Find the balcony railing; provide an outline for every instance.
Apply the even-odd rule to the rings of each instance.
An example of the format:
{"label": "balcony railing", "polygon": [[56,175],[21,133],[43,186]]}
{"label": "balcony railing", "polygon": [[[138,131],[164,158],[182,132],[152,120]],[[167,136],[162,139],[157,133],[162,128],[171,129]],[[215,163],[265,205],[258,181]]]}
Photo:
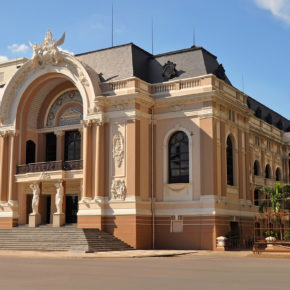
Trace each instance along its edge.
{"label": "balcony railing", "polygon": [[82,160],[73,160],[71,161],[53,161],[45,162],[31,163],[23,165],[17,165],[17,174],[22,174],[34,172],[55,171],[62,170],[66,171],[73,170],[78,170],[83,168],[83,164]]}

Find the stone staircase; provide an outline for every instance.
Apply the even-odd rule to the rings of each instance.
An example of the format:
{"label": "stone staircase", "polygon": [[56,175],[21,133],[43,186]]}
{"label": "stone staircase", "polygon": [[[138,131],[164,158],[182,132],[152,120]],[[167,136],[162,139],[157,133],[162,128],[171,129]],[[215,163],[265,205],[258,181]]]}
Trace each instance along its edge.
{"label": "stone staircase", "polygon": [[71,251],[90,252],[113,251],[129,250],[134,249],[127,244],[108,233],[95,229],[79,229],[74,225],[67,225],[59,228],[55,228],[50,225],[44,225],[34,228],[30,228],[26,225],[12,228],[13,229],[0,230],[0,250],[16,250],[39,251]]}

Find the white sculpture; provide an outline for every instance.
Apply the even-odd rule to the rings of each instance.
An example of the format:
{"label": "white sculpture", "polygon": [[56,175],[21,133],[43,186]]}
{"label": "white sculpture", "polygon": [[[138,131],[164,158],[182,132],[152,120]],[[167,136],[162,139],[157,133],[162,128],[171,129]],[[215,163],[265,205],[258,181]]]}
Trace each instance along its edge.
{"label": "white sculpture", "polygon": [[31,188],[33,192],[32,207],[32,214],[35,215],[39,214],[38,210],[39,202],[40,190],[39,185],[35,183],[36,184],[31,184],[30,187]]}
{"label": "white sculpture", "polygon": [[111,186],[111,194],[114,198],[115,199],[125,200],[126,196],[126,188],[125,181],[123,180],[113,180],[113,182]]}
{"label": "white sculpture", "polygon": [[33,50],[33,65],[36,69],[38,67],[42,67],[47,63],[51,63],[54,65],[58,65],[62,60],[63,59],[60,54],[58,47],[59,46],[63,44],[65,39],[65,32],[59,40],[55,41],[50,30],[47,31],[44,41],[39,45],[37,42],[34,46],[29,40],[29,43]]}
{"label": "white sculpture", "polygon": [[113,158],[114,158],[116,163],[118,167],[121,167],[123,159],[124,159],[124,139],[121,133],[119,132],[117,132],[113,137]]}
{"label": "white sculpture", "polygon": [[63,212],[62,213],[62,208],[64,192],[62,182],[60,182],[55,184],[56,190],[55,202],[56,208],[56,214],[62,214]]}

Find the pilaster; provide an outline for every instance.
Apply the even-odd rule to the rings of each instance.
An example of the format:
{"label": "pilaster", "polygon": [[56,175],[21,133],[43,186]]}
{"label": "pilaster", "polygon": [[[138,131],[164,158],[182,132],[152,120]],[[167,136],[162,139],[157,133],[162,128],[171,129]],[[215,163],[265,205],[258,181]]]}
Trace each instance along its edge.
{"label": "pilaster", "polygon": [[64,140],[65,132],[62,130],[55,130],[54,133],[56,136],[56,140],[57,145],[56,148],[56,160],[64,160]]}
{"label": "pilaster", "polygon": [[92,132],[92,123],[88,120],[84,120],[83,123],[83,175],[82,197],[83,198],[92,198],[92,160],[91,156],[92,150],[91,138]]}

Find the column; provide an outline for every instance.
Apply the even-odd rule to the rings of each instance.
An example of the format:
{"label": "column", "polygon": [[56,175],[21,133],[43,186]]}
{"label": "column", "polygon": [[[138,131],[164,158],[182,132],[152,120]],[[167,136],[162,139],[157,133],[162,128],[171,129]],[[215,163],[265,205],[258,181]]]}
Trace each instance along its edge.
{"label": "column", "polygon": [[225,123],[221,121],[220,123],[221,137],[220,135],[221,143],[221,147],[220,145],[221,153],[221,175],[221,196],[224,197],[227,195],[227,181],[226,162],[226,153],[225,134]]}
{"label": "column", "polygon": [[55,134],[57,139],[56,142],[57,144],[56,149],[56,159],[57,161],[64,160],[64,138],[65,132],[62,130],[55,130],[54,133]]}
{"label": "column", "polygon": [[94,186],[93,190],[95,199],[96,198],[105,196],[104,195],[104,178],[105,180],[104,171],[104,125],[100,122],[95,122],[94,125],[94,139],[95,137],[94,144],[95,150],[94,171]]}
{"label": "column", "polygon": [[0,134],[0,201],[7,201],[8,196],[7,195],[7,189],[8,185],[7,181],[8,161],[7,154],[8,156],[8,137],[7,132],[0,132],[1,136]]}
{"label": "column", "polygon": [[250,176],[252,176],[252,170],[254,162],[253,159],[253,148],[250,147],[249,140],[249,135],[246,131],[245,134],[245,150],[246,154],[245,157],[246,173],[245,177],[246,185],[246,199],[253,202],[253,197],[250,186]]}
{"label": "column", "polygon": [[18,153],[17,155],[18,143],[18,135],[16,132],[12,132],[9,137],[9,175],[8,194],[8,200],[11,201],[15,201],[18,199],[17,190],[17,185],[15,181],[16,168],[17,164],[17,159]]}
{"label": "column", "polygon": [[82,199],[89,198],[93,197],[92,196],[92,189],[91,185],[92,175],[92,170],[91,163],[92,165],[91,154],[91,126],[91,122],[87,120],[88,121],[83,121],[84,126],[83,129],[83,176],[82,195]]}

